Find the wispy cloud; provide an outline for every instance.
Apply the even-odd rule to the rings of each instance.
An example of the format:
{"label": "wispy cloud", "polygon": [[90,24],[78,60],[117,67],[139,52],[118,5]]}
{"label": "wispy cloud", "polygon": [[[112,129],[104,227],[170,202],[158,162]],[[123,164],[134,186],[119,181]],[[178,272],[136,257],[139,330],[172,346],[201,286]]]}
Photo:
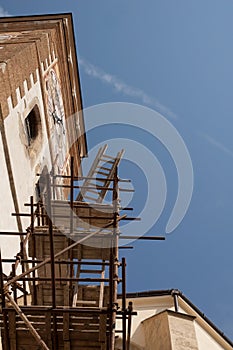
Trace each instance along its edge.
{"label": "wispy cloud", "polygon": [[0,7],[0,17],[6,17],[11,15],[1,6]]}
{"label": "wispy cloud", "polygon": [[79,59],[79,63],[83,68],[85,73],[90,76],[94,78],[98,79],[104,83],[112,86],[117,92],[122,93],[127,96],[137,98],[144,104],[153,107],[161,113],[168,117],[172,119],[177,119],[177,115],[170,110],[170,109],[163,105],[157,100],[153,98],[148,95],[142,90],[128,85],[121,80],[115,76],[105,72],[101,69],[85,60],[84,58]]}
{"label": "wispy cloud", "polygon": [[220,142],[215,139],[209,135],[205,133],[201,132],[198,132],[199,136],[205,139],[208,143],[217,148],[226,154],[232,157],[233,157],[233,151],[232,151],[225,146]]}

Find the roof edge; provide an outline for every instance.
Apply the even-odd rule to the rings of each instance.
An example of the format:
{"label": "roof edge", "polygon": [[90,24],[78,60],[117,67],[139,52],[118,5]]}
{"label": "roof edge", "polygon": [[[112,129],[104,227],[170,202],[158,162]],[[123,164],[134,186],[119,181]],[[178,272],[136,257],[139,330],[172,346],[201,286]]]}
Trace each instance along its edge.
{"label": "roof edge", "polygon": [[49,19],[59,19],[70,16],[71,18],[72,14],[71,12],[63,12],[65,13],[60,13],[42,14],[25,15],[15,16],[8,16],[0,17],[0,22],[7,22],[12,21],[12,22],[28,20],[36,20],[44,18]]}

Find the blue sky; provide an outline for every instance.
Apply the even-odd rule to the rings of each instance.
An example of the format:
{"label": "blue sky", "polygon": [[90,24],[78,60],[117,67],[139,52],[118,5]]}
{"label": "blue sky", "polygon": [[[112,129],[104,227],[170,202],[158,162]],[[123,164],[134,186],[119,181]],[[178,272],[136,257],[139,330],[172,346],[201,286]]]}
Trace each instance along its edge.
{"label": "blue sky", "polygon": [[[232,277],[233,259],[233,217],[232,213],[233,205],[233,144],[232,139],[233,117],[233,0],[164,0],[72,1],[31,1],[0,0],[2,15],[6,12],[12,15],[24,15],[63,12],[72,12],[74,17],[76,39],[79,61],[84,107],[107,102],[130,102],[144,105],[159,111],[176,127],[189,149],[194,171],[194,191],[190,207],[186,216],[174,233],[166,237],[166,241],[150,244],[136,241],[133,251],[124,251],[128,264],[128,291],[156,289],[179,288],[227,335],[233,340],[233,281]],[[160,144],[139,132],[134,137],[155,153],[164,168],[168,184],[168,198],[162,216],[148,234],[165,234],[165,227],[174,202],[177,190],[177,175],[173,164],[168,154]],[[136,192],[134,202],[137,212],[145,198],[142,184],[145,179],[139,171],[135,177],[135,169],[123,166],[122,173],[123,177],[132,177]],[[88,137],[89,148],[93,147],[97,141],[103,139],[104,131],[97,131]],[[125,137],[132,136],[132,129],[118,130]]]}

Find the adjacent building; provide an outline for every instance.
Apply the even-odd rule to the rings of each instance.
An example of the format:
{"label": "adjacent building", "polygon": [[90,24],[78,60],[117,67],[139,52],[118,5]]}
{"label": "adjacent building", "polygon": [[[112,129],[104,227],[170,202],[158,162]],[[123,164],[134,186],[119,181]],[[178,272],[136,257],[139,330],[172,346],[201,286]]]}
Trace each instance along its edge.
{"label": "adjacent building", "polygon": [[[133,302],[133,307],[137,314],[133,319],[131,331],[131,350],[233,350],[233,342],[225,336],[189,299],[178,290],[174,289],[172,290],[161,290],[132,293],[127,294],[127,299]],[[116,349],[121,349],[121,339],[116,339]]]}

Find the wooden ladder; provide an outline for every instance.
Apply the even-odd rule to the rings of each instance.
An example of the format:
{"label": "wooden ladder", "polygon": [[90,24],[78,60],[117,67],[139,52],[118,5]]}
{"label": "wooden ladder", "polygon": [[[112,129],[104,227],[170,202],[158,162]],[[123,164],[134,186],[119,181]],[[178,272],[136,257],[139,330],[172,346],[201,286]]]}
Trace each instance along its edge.
{"label": "wooden ladder", "polygon": [[84,201],[88,202],[101,203],[105,197],[112,179],[113,179],[115,172],[116,168],[118,165],[123,155],[124,151],[123,149],[117,153],[116,157],[110,156],[105,153],[106,149],[107,149],[107,145],[100,148],[88,174],[76,199],[78,201]]}
{"label": "wooden ladder", "polygon": [[[76,278],[84,277],[88,276],[89,278],[94,277],[101,280],[93,285],[90,284],[88,285],[81,284],[77,282],[74,287],[72,302],[72,307],[81,307],[93,309],[97,309],[101,310],[105,305],[104,300],[107,295],[105,290],[106,286],[104,281],[105,277],[105,261],[106,260],[102,259],[102,265],[97,269],[89,268],[91,269],[86,269],[82,268],[81,264],[78,264],[77,269],[75,275]],[[97,337],[98,342],[95,348],[101,350],[106,350],[107,338],[108,324],[107,314],[100,314],[98,318],[95,314],[89,313],[89,323],[98,333],[98,335],[93,333],[93,336]],[[82,259],[81,258],[77,260],[81,263]],[[89,349],[87,345],[83,349]],[[82,337],[82,334],[80,333],[79,337]]]}
{"label": "wooden ladder", "polygon": [[[95,278],[100,279],[100,282],[95,284],[95,286],[99,288],[99,290],[97,290],[98,294],[90,300],[88,300],[85,298],[79,299],[78,296],[78,291],[80,286],[78,282],[75,284],[74,288],[72,304],[72,307],[81,306],[102,308],[104,304],[104,286],[105,284],[103,280],[105,277],[105,262],[106,261],[102,260],[103,264],[102,263],[101,269],[82,269],[80,263],[78,266],[75,278],[86,277],[86,276],[90,277],[95,276]],[[81,259],[77,261],[81,262]]]}

